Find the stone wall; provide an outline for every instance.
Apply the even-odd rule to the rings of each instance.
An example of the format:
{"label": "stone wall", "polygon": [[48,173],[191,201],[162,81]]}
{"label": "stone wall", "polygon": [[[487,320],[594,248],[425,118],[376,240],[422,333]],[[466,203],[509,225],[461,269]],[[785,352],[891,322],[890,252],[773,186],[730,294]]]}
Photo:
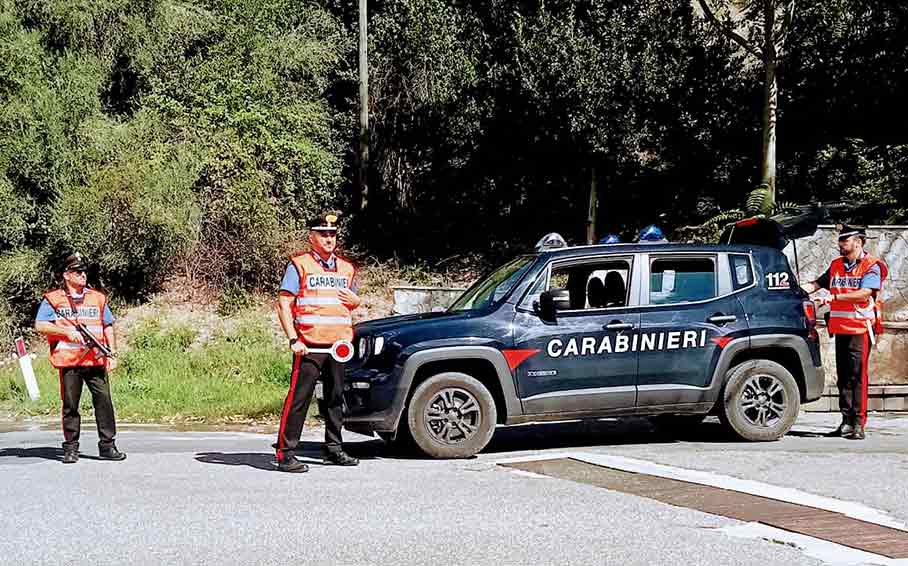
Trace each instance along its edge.
{"label": "stone wall", "polygon": [[466,289],[460,288],[446,288],[411,286],[396,286],[392,287],[394,298],[394,314],[414,314],[446,310]]}
{"label": "stone wall", "polygon": [[[885,333],[879,337],[875,351],[871,354],[870,379],[871,386],[908,385],[908,226],[869,226],[868,232],[867,250],[885,261],[890,269],[889,277],[884,283],[882,298],[885,302],[884,321]],[[833,259],[839,255],[837,249],[837,232],[833,226],[820,226],[813,236],[800,239],[788,246],[785,251],[793,267],[795,263],[794,243],[796,244],[800,280],[804,282],[814,280],[826,270]],[[821,328],[820,333],[823,339],[823,359],[827,374],[827,384],[831,389],[835,383],[834,346],[825,329]]]}

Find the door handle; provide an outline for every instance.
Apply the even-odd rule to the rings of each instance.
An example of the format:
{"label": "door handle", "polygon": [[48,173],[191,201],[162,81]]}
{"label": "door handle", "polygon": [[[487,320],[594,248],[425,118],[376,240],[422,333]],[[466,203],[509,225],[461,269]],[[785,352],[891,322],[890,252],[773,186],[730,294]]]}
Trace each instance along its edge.
{"label": "door handle", "polygon": [[634,325],[630,323],[622,323],[616,321],[603,326],[603,329],[608,330],[630,330],[634,328]]}
{"label": "door handle", "polygon": [[737,317],[734,315],[715,315],[708,318],[707,321],[708,322],[716,324],[723,324],[735,322],[737,321]]}

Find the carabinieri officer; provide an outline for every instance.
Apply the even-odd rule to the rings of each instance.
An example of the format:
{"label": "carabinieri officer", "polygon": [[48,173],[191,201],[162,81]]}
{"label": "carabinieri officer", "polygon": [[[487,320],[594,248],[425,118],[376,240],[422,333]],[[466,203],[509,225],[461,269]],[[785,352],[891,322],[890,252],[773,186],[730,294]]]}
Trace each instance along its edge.
{"label": "carabinieri officer", "polygon": [[99,459],[118,461],[126,459],[126,455],[118,450],[115,444],[116,427],[114,410],[111,398],[108,371],[116,369],[116,358],[102,356],[97,348],[93,348],[76,328],[80,322],[103,345],[116,354],[116,341],[113,326],[114,319],[104,294],[87,286],[86,263],[77,253],[66,258],[63,268],[63,287],[46,294],[38,310],[35,327],[38,332],[46,336],[49,342],[51,364],[59,369],[62,403],[63,451],[63,463],[72,464],[78,462],[81,418],[79,407],[84,382],[90,389],[99,439]]}
{"label": "carabinieri officer", "polygon": [[282,280],[278,301],[278,312],[281,325],[288,339],[293,358],[290,388],[283,407],[276,449],[279,470],[289,472],[307,472],[309,467],[295,457],[294,452],[298,444],[316,381],[321,377],[324,391],[325,443],[322,454],[327,462],[347,466],[356,466],[360,462],[342,450],[343,396],[344,364],[335,361],[331,354],[307,352],[309,348],[329,348],[339,340],[352,341],[353,335],[351,313],[361,302],[355,291],[355,269],[352,263],[336,255],[338,215],[325,213],[309,221],[311,251],[292,257]]}
{"label": "carabinieri officer", "polygon": [[882,307],[878,296],[882,289],[882,283],[888,275],[888,268],[884,262],[865,251],[866,233],[864,229],[845,225],[840,228],[838,244],[841,257],[836,258],[825,273],[815,281],[802,285],[805,291],[813,293],[821,289],[828,289],[831,293],[823,298],[821,302],[831,304],[828,327],[829,333],[835,337],[837,383],[842,422],[832,435],[857,440],[864,440],[867,416],[868,376],[869,356],[876,337],[882,330]]}

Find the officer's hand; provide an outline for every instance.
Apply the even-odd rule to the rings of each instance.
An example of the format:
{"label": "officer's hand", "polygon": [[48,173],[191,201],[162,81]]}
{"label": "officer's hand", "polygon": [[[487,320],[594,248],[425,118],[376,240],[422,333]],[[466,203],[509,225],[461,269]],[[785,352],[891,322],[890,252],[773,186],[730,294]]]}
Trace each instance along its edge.
{"label": "officer's hand", "polygon": [[298,340],[290,346],[291,350],[294,354],[305,355],[309,352],[306,346],[303,342]]}
{"label": "officer's hand", "polygon": [[360,300],[358,296],[351,290],[347,288],[342,288],[338,290],[338,296],[341,302],[346,306],[351,307],[355,307],[360,304]]}
{"label": "officer's hand", "polygon": [[118,367],[118,363],[116,358],[114,357],[109,357],[106,359],[107,363],[107,370],[109,371],[113,371]]}
{"label": "officer's hand", "polygon": [[815,298],[815,300],[818,306],[823,306],[832,304],[832,295],[827,294],[819,297]]}
{"label": "officer's hand", "polygon": [[81,333],[76,330],[69,330],[66,335],[67,337],[67,341],[72,342],[83,344],[85,343],[85,340]]}

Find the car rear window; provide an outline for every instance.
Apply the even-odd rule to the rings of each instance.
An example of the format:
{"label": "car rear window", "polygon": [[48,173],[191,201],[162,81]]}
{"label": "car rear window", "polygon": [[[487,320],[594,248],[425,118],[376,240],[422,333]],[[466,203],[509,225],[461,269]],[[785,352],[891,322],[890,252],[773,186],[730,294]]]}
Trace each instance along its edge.
{"label": "car rear window", "polygon": [[737,290],[747,287],[753,284],[754,278],[751,262],[749,256],[741,254],[733,254],[729,256],[732,273],[732,278],[734,289]]}
{"label": "car rear window", "polygon": [[650,287],[649,304],[668,304],[706,300],[716,296],[716,280],[715,261],[710,258],[673,258],[652,260],[650,272]]}

